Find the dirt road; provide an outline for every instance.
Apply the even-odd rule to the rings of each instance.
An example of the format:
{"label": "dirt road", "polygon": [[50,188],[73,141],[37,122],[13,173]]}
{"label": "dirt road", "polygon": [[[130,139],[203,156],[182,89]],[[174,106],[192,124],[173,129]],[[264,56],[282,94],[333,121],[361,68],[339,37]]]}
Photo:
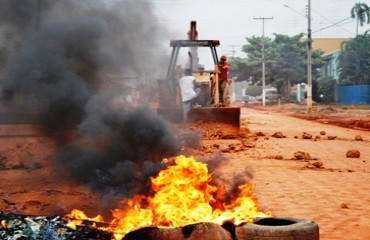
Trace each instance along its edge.
{"label": "dirt road", "polygon": [[[254,170],[254,181],[260,204],[267,209],[271,210],[275,216],[311,219],[319,224],[320,230],[320,240],[338,240],[343,239],[359,240],[370,239],[370,132],[343,128],[290,117],[285,114],[244,108],[242,112],[242,119],[243,125],[248,127],[252,133],[262,132],[266,136],[260,136],[256,142],[256,146],[245,151],[227,154],[232,160],[225,164],[224,173],[231,175],[247,166]],[[309,153],[313,160],[295,160],[294,155],[298,151]],[[360,158],[346,158],[346,151],[357,148],[361,154]],[[280,132],[286,137],[280,138],[271,137],[275,132]],[[312,135],[312,139],[303,139],[301,135],[305,132]],[[355,136],[362,136],[362,141],[355,140]],[[322,163],[320,168],[309,164]],[[328,141],[328,137],[335,139]]]}
{"label": "dirt road", "polygon": [[[242,129],[248,128],[252,134],[247,138],[207,140],[203,139],[204,145],[212,145],[216,142],[219,150],[227,149],[222,154],[227,160],[218,171],[228,179],[239,173],[252,175],[259,204],[266,210],[270,210],[275,216],[311,219],[320,225],[320,240],[359,240],[370,239],[370,131],[354,130],[292,117],[285,112],[278,112],[270,110],[258,110],[242,108]],[[15,129],[2,125],[0,131],[4,135],[11,133],[31,135],[31,136],[0,137],[0,195],[2,199],[0,206],[0,211],[34,215],[46,215],[65,214],[75,207],[93,214],[98,214],[96,196],[86,188],[65,177],[56,175],[52,169],[50,161],[55,153],[55,146],[44,136],[35,137],[26,129]],[[346,158],[346,151],[356,149],[362,154],[359,158]],[[241,141],[247,141],[246,147],[235,151],[228,150],[230,145],[239,146]],[[297,160],[294,154],[301,150],[300,156],[306,159],[309,153],[311,159]],[[312,139],[303,139],[303,132],[307,138],[310,134]],[[206,155],[204,148],[201,154]]]}

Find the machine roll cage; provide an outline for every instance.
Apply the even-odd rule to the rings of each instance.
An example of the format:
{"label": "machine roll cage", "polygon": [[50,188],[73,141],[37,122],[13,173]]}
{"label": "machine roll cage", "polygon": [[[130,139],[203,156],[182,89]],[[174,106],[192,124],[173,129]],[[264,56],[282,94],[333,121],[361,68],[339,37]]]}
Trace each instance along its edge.
{"label": "machine roll cage", "polygon": [[175,85],[176,87],[175,81],[178,79],[175,79],[175,70],[177,62],[180,49],[184,47],[209,47],[211,52],[214,64],[215,65],[219,64],[218,63],[218,57],[216,49],[220,44],[220,40],[171,40],[170,43],[171,48],[172,46],[172,51],[171,55],[168,69],[166,79],[170,87],[172,94],[175,90]]}

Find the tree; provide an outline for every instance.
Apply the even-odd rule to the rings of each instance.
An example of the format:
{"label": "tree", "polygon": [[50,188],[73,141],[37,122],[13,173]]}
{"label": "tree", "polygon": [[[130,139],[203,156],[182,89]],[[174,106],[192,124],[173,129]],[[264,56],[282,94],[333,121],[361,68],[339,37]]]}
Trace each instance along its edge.
{"label": "tree", "polygon": [[[275,34],[274,47],[274,58],[273,71],[275,86],[280,87],[280,92],[286,97],[290,98],[290,85],[299,83],[307,82],[307,41],[302,40],[303,34],[299,34],[291,37],[285,35]],[[320,75],[318,70],[331,58],[323,56],[324,52],[321,50],[312,50],[312,75],[313,79],[317,79]]]}
{"label": "tree", "polygon": [[353,84],[357,85],[364,84],[370,84],[370,35],[367,31],[364,35],[359,35],[355,38],[349,41],[342,44],[342,50],[338,59],[338,67],[340,72],[339,79],[341,84]]}
{"label": "tree", "polygon": [[[290,85],[293,83],[298,83],[305,82],[307,78],[307,42],[302,40],[303,34],[299,34],[291,37],[286,35],[274,34],[276,39],[264,38],[265,48],[266,80],[266,84],[271,84],[278,88],[280,94],[288,98],[290,97]],[[247,58],[229,58],[230,74],[236,76],[240,79],[244,80],[249,79],[253,79],[253,83],[260,83],[262,76],[262,37],[257,37],[254,36],[246,38],[247,44],[242,46],[242,51],[247,54]],[[319,76],[317,69],[323,66],[327,60],[327,58],[323,56],[323,51],[317,50],[312,50],[313,78],[318,78]]]}
{"label": "tree", "polygon": [[276,46],[274,49],[275,60],[273,65],[273,69],[275,81],[280,88],[280,92],[286,97],[290,98],[290,87],[292,81],[296,82],[300,82],[304,79],[306,68],[306,54],[307,52],[305,43],[301,41],[303,34],[301,34],[291,37],[284,35],[279,34],[275,34],[275,41]]}
{"label": "tree", "polygon": [[248,58],[232,57],[228,58],[229,68],[230,75],[231,75],[234,77],[235,81],[243,81],[249,79],[250,79],[251,74],[253,74],[253,70],[254,68],[249,65],[247,59]]}
{"label": "tree", "polygon": [[359,25],[362,26],[366,22],[368,25],[370,22],[370,10],[368,5],[364,3],[356,3],[354,7],[352,7],[351,12],[351,17],[353,18],[357,18],[357,24],[356,31],[356,35],[358,35],[358,29]]}
{"label": "tree", "polygon": [[326,103],[333,102],[335,101],[335,97],[336,81],[333,77],[324,77],[324,78],[317,80],[313,82],[313,100],[317,102],[322,102]]}
{"label": "tree", "polygon": [[[242,51],[248,56],[245,58],[230,58],[229,61],[230,71],[231,75],[237,76],[239,80],[252,80],[253,83],[257,83],[261,81],[262,77],[262,41],[264,41],[265,47],[265,52],[266,74],[268,80],[271,73],[272,72],[268,70],[271,69],[271,50],[272,40],[269,38],[265,38],[253,36],[246,38],[247,44],[242,46]],[[269,81],[265,81],[268,83]]]}

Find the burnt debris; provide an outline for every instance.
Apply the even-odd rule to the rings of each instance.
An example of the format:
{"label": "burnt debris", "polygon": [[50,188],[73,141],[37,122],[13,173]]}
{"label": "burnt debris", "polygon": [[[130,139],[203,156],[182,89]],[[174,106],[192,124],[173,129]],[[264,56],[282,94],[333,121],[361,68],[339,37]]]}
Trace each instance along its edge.
{"label": "burnt debris", "polygon": [[71,239],[110,240],[112,239],[113,234],[108,232],[103,231],[91,226],[88,222],[85,222],[84,226],[78,226],[76,230],[74,230],[66,226],[67,220],[57,216],[52,217],[36,216],[29,216],[10,213],[6,214],[0,211],[0,239],[5,240],[24,240],[28,239],[47,240],[64,240]]}

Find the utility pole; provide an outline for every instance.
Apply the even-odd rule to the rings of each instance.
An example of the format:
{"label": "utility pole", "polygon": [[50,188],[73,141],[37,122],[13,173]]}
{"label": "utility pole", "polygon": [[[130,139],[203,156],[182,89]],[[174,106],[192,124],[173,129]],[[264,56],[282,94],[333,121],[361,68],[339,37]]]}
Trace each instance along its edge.
{"label": "utility pole", "polygon": [[307,52],[307,85],[308,83],[307,90],[307,113],[311,113],[312,109],[312,45],[311,26],[311,0],[308,0],[308,9],[307,13],[308,25]]}
{"label": "utility pole", "polygon": [[236,52],[235,48],[239,46],[240,45],[229,45],[229,48],[230,46],[232,50],[231,51],[231,56],[233,56],[234,57],[236,53]]}
{"label": "utility pole", "polygon": [[262,103],[264,107],[265,105],[265,45],[264,40],[265,36],[264,31],[264,24],[265,20],[271,20],[274,18],[272,17],[268,18],[264,17],[257,17],[259,18],[254,17],[254,20],[262,20]]}

